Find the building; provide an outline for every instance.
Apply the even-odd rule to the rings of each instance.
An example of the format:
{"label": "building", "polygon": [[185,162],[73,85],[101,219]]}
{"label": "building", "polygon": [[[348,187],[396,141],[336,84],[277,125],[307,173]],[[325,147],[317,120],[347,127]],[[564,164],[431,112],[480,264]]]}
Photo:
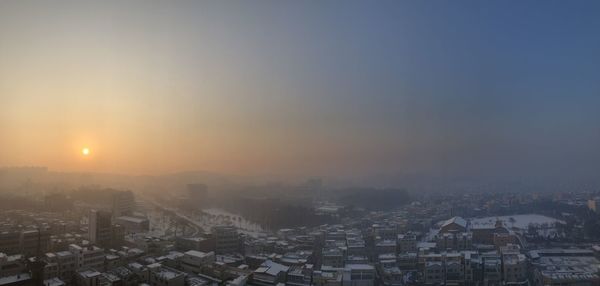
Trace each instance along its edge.
{"label": "building", "polygon": [[444,251],[454,250],[455,251],[466,250],[471,249],[472,245],[472,237],[471,233],[467,232],[447,232],[443,233],[439,233],[436,237],[436,243],[439,250]]}
{"label": "building", "polygon": [[69,247],[69,251],[75,255],[77,263],[77,269],[93,269],[101,272],[104,268],[104,261],[105,259],[104,250],[98,247],[91,245],[86,246],[82,246],[71,244]]}
{"label": "building", "polygon": [[379,278],[383,281],[383,285],[390,286],[398,286],[403,285],[403,273],[398,266],[396,254],[385,254],[379,255],[376,269],[378,273]]}
{"label": "building", "polygon": [[349,256],[363,256],[367,255],[366,244],[364,240],[360,234],[355,234],[357,235],[348,235],[346,240],[347,254]]}
{"label": "building", "polygon": [[277,285],[278,283],[282,283],[286,281],[286,275],[289,269],[289,267],[274,262],[270,260],[267,260],[258,267],[253,273],[253,283],[259,285]]}
{"label": "building", "polygon": [[181,266],[183,270],[190,272],[201,272],[202,267],[209,265],[215,262],[215,256],[214,252],[209,252],[207,253],[194,250],[186,251],[181,258]]}
{"label": "building", "polygon": [[180,271],[162,265],[158,263],[155,263],[147,266],[149,271],[148,282],[150,285],[161,286],[185,286],[185,278],[186,274]]}
{"label": "building", "polygon": [[31,274],[27,273],[23,273],[15,275],[0,278],[0,286],[30,286],[35,285],[35,282],[34,282]]}
{"label": "building", "polygon": [[345,266],[343,276],[343,285],[348,286],[373,286],[375,282],[375,278],[376,274],[374,266],[367,264],[350,264]]}
{"label": "building", "polygon": [[125,232],[130,233],[134,233],[147,232],[149,229],[149,220],[145,218],[136,217],[132,216],[120,216],[115,219],[114,222],[124,228]]}
{"label": "building", "polygon": [[390,253],[394,254],[397,252],[396,248],[397,244],[397,240],[389,240],[385,239],[387,240],[380,240],[375,242],[375,255],[385,254]]}
{"label": "building", "polygon": [[21,252],[21,233],[18,231],[4,231],[0,233],[0,252],[7,254],[7,255],[18,254]]}
{"label": "building", "polygon": [[110,246],[112,239],[112,233],[111,214],[107,212],[103,211],[95,210],[91,210],[89,216],[89,225],[88,230],[90,242],[94,244],[98,245],[102,247],[106,247]]}
{"label": "building", "polygon": [[440,233],[457,233],[466,232],[467,230],[467,221],[461,217],[455,216],[443,222],[440,228],[439,234]]}
{"label": "building", "polygon": [[527,285],[528,281],[528,274],[527,259],[525,255],[517,252],[512,252],[508,253],[502,254],[502,265],[503,281],[506,283],[518,284]]}
{"label": "building", "polygon": [[319,271],[314,271],[313,274],[313,285],[318,286],[342,286],[342,284],[343,272],[339,272],[335,271],[333,272]]}
{"label": "building", "polygon": [[56,278],[52,278],[44,280],[43,283],[44,286],[66,286],[67,284],[63,281],[58,278],[54,277]]}
{"label": "building", "polygon": [[313,275],[313,264],[306,264],[302,266],[291,266],[287,273],[286,285],[291,286],[311,286]]}
{"label": "building", "polygon": [[506,246],[518,244],[519,242],[518,238],[514,232],[510,231],[507,233],[502,232],[498,233],[494,233],[493,242],[494,246],[498,249],[499,249]]}
{"label": "building", "polygon": [[467,264],[465,262],[467,253],[459,252],[444,252],[440,253],[430,253],[419,256],[419,268],[423,270],[424,283],[428,285],[438,284],[442,284],[444,283],[453,285],[456,284],[464,284],[466,280],[466,276],[465,273]]}
{"label": "building", "polygon": [[135,208],[135,203],[134,194],[130,191],[115,191],[112,195],[112,218],[115,218],[123,216],[130,216],[134,214]]}
{"label": "building", "polygon": [[119,224],[114,224],[112,225],[111,226],[111,241],[109,246],[113,248],[117,248],[121,247],[124,243],[125,239],[125,231],[126,233],[125,227]]}
{"label": "building", "polygon": [[482,255],[483,278],[482,276],[483,286],[493,286],[502,284],[502,260],[500,256],[495,254],[490,254],[486,255]]}
{"label": "building", "polygon": [[125,227],[120,224],[115,224],[111,223],[112,220],[111,213],[105,211],[91,210],[89,215],[88,236],[91,243],[104,248],[117,248],[123,245],[125,236]]}
{"label": "building", "polygon": [[210,252],[215,250],[215,243],[214,238],[194,237],[176,237],[175,240],[177,250],[180,251],[195,250],[205,252]]}
{"label": "building", "polygon": [[397,237],[397,252],[400,253],[416,252],[417,250],[417,240],[416,235],[412,234],[399,234]]}
{"label": "building", "polygon": [[3,253],[0,253],[0,277],[4,277],[11,276],[26,272],[27,264],[25,258],[21,255],[13,255],[9,256]]}
{"label": "building", "polygon": [[398,234],[397,229],[396,227],[377,225],[377,224],[372,226],[373,232],[373,236],[379,239],[384,240],[394,240],[396,239]]}
{"label": "building", "polygon": [[488,224],[484,224],[472,225],[470,230],[472,231],[472,239],[473,243],[483,244],[494,245],[495,237],[497,242],[501,243],[502,240],[498,240],[511,234],[510,230],[505,227],[502,220],[497,220],[495,224],[492,225]]}
{"label": "building", "polygon": [[120,285],[125,286],[136,286],[140,284],[141,280],[139,276],[134,273],[133,272],[133,271],[125,267],[121,266],[120,267],[116,267],[109,270],[107,272],[119,278],[122,284]]}
{"label": "building", "polygon": [[240,237],[235,227],[231,226],[216,226],[212,228],[212,234],[214,238],[215,242],[215,250],[216,254],[225,254],[236,253],[240,252],[241,248],[241,242]]}
{"label": "building", "polygon": [[58,266],[58,278],[68,283],[72,280],[75,273],[78,267],[77,256],[69,251],[62,251],[55,254],[56,258],[56,262]]}
{"label": "building", "polygon": [[100,278],[102,275],[100,272],[92,270],[85,270],[77,272],[76,278],[76,282],[77,286],[99,286],[100,284]]}
{"label": "building", "polygon": [[46,264],[44,270],[44,279],[58,278],[62,281],[69,283],[73,280],[75,272],[77,269],[77,258],[74,254],[69,251],[60,251],[62,252],[50,253],[46,253],[43,259]]}
{"label": "building", "polygon": [[340,249],[336,247],[330,247],[332,248],[327,248],[323,249],[322,254],[322,265],[324,266],[328,266],[334,268],[343,268],[345,264],[345,259],[344,254],[341,249]]}
{"label": "building", "polygon": [[20,237],[21,253],[28,257],[32,256],[41,255],[49,250],[50,246],[51,235],[49,231],[45,230],[41,230],[30,230],[22,231]]}
{"label": "building", "polygon": [[600,285],[600,277],[598,271],[600,268],[600,261],[594,256],[594,252],[590,250],[580,249],[545,249],[530,251],[528,254],[531,260],[533,276],[532,284],[536,286],[548,285],[553,286]]}
{"label": "building", "polygon": [[442,284],[445,278],[444,275],[443,263],[442,262],[434,261],[429,261],[425,263],[423,273],[424,279],[424,283],[428,285],[438,284]]}
{"label": "building", "polygon": [[56,255],[53,253],[46,253],[44,257],[43,258],[45,263],[43,272],[45,280],[54,278],[58,277],[59,273],[59,268],[58,264],[56,260]]}
{"label": "building", "polygon": [[418,261],[416,252],[409,252],[407,253],[401,253],[397,255],[397,262],[399,269],[404,270],[416,270],[417,268],[417,263]]}

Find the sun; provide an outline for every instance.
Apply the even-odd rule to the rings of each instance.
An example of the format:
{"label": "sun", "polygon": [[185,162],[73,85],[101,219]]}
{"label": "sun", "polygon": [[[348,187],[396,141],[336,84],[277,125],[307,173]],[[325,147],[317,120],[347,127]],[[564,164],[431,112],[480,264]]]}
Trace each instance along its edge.
{"label": "sun", "polygon": [[90,155],[90,149],[86,147],[84,147],[81,151],[82,155],[86,156]]}

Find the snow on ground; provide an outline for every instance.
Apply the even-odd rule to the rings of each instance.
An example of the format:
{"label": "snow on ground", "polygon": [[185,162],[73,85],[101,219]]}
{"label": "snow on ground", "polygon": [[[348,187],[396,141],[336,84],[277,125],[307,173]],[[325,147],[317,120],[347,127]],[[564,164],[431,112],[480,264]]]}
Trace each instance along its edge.
{"label": "snow on ground", "polygon": [[564,222],[560,220],[550,217],[542,215],[536,214],[525,214],[523,215],[519,215],[499,216],[479,218],[474,218],[470,220],[470,225],[472,228],[494,226],[496,221],[499,220],[503,221],[505,226],[511,228],[517,228],[521,229],[526,230],[530,224],[532,224],[538,227],[545,224],[549,227],[553,227],[555,223],[559,223],[564,224]]}

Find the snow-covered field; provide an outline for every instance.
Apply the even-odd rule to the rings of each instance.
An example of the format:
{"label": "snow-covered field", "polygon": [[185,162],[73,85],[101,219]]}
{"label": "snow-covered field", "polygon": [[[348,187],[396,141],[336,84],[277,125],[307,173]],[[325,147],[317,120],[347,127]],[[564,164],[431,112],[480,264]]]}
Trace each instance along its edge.
{"label": "snow-covered field", "polygon": [[527,214],[523,215],[514,215],[493,217],[475,218],[471,219],[470,222],[471,227],[494,226],[498,219],[504,222],[504,226],[511,228],[527,229],[530,224],[532,224],[538,227],[543,225],[552,226],[556,223],[560,223],[564,224],[564,222],[560,220],[550,217],[542,215],[536,214]]}
{"label": "snow-covered field", "polygon": [[506,227],[523,233],[528,231],[530,225],[534,226],[538,235],[545,237],[560,236],[565,235],[558,232],[555,226],[557,224],[565,224],[565,222],[551,217],[537,214],[525,214],[523,215],[514,215],[493,217],[475,218],[470,219],[470,228],[493,227],[498,219],[502,221]]}

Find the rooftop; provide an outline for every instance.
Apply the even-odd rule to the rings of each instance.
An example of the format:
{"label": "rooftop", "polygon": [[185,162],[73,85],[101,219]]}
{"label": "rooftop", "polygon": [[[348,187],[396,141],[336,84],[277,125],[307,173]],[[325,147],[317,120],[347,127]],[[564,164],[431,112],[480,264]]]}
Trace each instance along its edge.
{"label": "rooftop", "polygon": [[462,227],[466,228],[467,226],[467,221],[461,217],[456,216],[449,219],[442,223],[441,227],[444,227],[451,224],[457,224]]}
{"label": "rooftop", "polygon": [[31,275],[27,273],[21,273],[23,274],[19,274],[5,277],[0,278],[0,285],[6,285],[18,282],[25,281],[31,279]]}
{"label": "rooftop", "polygon": [[194,250],[190,250],[186,252],[183,254],[190,256],[192,256],[202,258],[212,255],[212,252],[207,253],[199,251]]}
{"label": "rooftop", "polygon": [[276,263],[270,260],[266,260],[268,261],[263,262],[260,267],[255,270],[254,273],[260,273],[267,274],[272,276],[276,276],[277,275],[281,272],[287,272],[289,268],[289,267],[286,266],[281,264]]}

